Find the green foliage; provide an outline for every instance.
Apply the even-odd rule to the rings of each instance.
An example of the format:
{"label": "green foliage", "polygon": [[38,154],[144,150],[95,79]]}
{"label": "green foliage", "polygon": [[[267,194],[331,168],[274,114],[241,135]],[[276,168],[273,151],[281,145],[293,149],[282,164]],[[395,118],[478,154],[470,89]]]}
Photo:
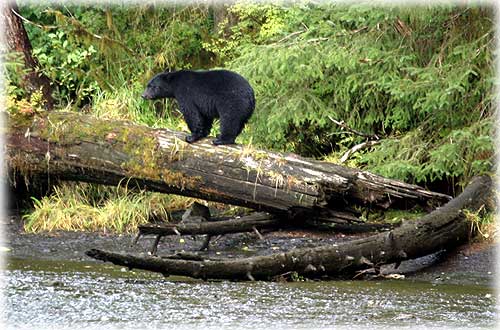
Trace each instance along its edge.
{"label": "green foliage", "polygon": [[143,100],[140,96],[144,88],[140,82],[135,82],[131,84],[124,86],[113,91],[103,91],[95,95],[89,108],[93,115],[97,117],[109,119],[126,119],[155,128],[166,127],[176,130],[184,131],[188,130],[187,126],[172,100],[157,100],[152,105],[150,100]]}
{"label": "green foliage", "polygon": [[[471,176],[491,171],[493,155],[493,7],[443,5],[410,7],[396,6],[375,7],[364,4],[349,5],[306,1],[263,3],[239,1],[233,4],[213,6],[202,4],[178,5],[53,5],[49,3],[21,6],[21,14],[35,24],[25,24],[42,71],[52,79],[60,107],[68,106],[106,118],[124,118],[152,126],[188,130],[173,101],[143,101],[140,96],[148,79],[154,74],[169,68],[205,69],[223,67],[236,71],[248,79],[256,92],[257,108],[238,142],[268,149],[296,152],[306,156],[336,160],[355,145],[365,141],[364,137],[350,133],[332,122],[330,118],[343,122],[352,129],[382,137],[380,144],[353,154],[346,164],[409,182],[432,183],[437,181],[466,183]],[[36,99],[27,100],[20,83],[23,64],[19,57],[9,53],[6,63],[10,107],[29,112],[37,108]]]}
{"label": "green foliage", "polygon": [[495,241],[498,236],[498,230],[496,224],[496,219],[495,215],[498,213],[491,211],[486,211],[482,209],[476,212],[472,212],[466,209],[464,212],[465,217],[470,221],[472,225],[472,229],[478,233],[479,240],[488,240]]}
{"label": "green foliage", "polygon": [[368,168],[384,176],[400,178],[407,181],[416,181],[420,182],[440,180],[446,178],[458,177],[466,184],[472,176],[491,172],[493,153],[492,120],[483,120],[463,129],[454,130],[442,138],[436,143],[431,142],[423,130],[418,129],[410,132],[399,138],[386,139],[379,145],[375,146],[373,151],[364,155],[362,160]]}
{"label": "green foliage", "polygon": [[[222,63],[235,58],[244,53],[247,45],[265,44],[274,39],[282,35],[293,26],[289,23],[297,21],[295,17],[300,10],[296,7],[285,7],[274,4],[242,2],[227,7],[228,16],[218,24],[216,35],[203,43],[203,47],[217,56],[216,61]],[[230,18],[238,18],[234,23]]]}
{"label": "green foliage", "polygon": [[208,56],[202,47],[202,40],[209,28],[208,9],[203,6],[180,7],[176,6],[155,8],[149,5],[139,6],[66,6],[60,7],[41,4],[21,7],[22,14],[29,19],[35,21],[37,25],[25,24],[33,46],[33,52],[39,61],[43,70],[53,81],[57,90],[56,98],[61,102],[71,102],[78,106],[90,103],[92,97],[104,90],[113,91],[131,82],[139,82],[143,85],[154,73],[171,68],[203,67],[206,63]]}
{"label": "green foliage", "polygon": [[[493,18],[487,8],[434,7],[430,8],[372,8],[364,6],[340,6],[324,4],[309,8],[294,16],[298,20],[290,22],[289,38],[282,37],[278,43],[272,37],[266,45],[260,41],[242,45],[241,55],[229,61],[226,65],[248,78],[256,90],[258,109],[247,130],[256,145],[297,152],[307,155],[320,156],[328,150],[338,153],[363,141],[361,137],[346,139],[348,135],[330,121],[329,117],[344,121],[350,128],[389,138],[370,152],[358,155],[356,164],[384,175],[410,181],[431,181],[445,177],[457,177],[466,182],[472,175],[490,170],[493,144],[491,123],[493,78],[492,62]],[[470,137],[474,142],[464,143]],[[455,157],[445,161],[445,157]]]}
{"label": "green foliage", "polygon": [[9,54],[6,54],[3,58],[4,71],[6,83],[7,96],[12,99],[19,100],[26,97],[26,91],[21,87],[21,76],[27,72],[26,68],[24,66],[22,55],[21,53],[13,52]]}
{"label": "green foliage", "polygon": [[56,98],[64,100],[67,102],[74,102],[77,106],[84,100],[88,100],[99,88],[97,83],[90,74],[90,63],[96,55],[97,50],[91,45],[87,47],[79,44],[77,47],[69,42],[67,34],[62,31],[45,34],[45,42],[38,47],[33,48],[33,54],[38,60],[40,64],[43,68],[42,72],[52,81],[53,86],[57,86],[56,92],[57,92]]}

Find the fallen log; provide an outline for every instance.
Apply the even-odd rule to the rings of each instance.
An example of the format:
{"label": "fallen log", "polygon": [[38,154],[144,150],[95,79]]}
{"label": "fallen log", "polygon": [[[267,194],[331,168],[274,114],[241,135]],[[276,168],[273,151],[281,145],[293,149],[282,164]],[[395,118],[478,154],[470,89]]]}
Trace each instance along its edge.
{"label": "fallen log", "polygon": [[199,251],[207,250],[212,236],[232,233],[247,232],[254,232],[261,237],[258,229],[265,229],[281,227],[285,224],[274,216],[268,213],[260,212],[237,219],[229,220],[212,220],[209,222],[182,222],[175,224],[163,224],[143,225],[138,227],[139,231],[133,242],[134,245],[141,236],[153,235],[157,236],[149,252],[152,255],[156,255],[158,244],[163,236],[174,235],[207,235]]}
{"label": "fallen log", "polygon": [[175,235],[202,235],[206,234],[211,235],[215,235],[233,233],[254,231],[254,228],[270,228],[279,226],[284,224],[274,216],[267,213],[262,212],[231,220],[191,223],[144,225],[138,226],[140,236],[141,235],[158,235],[162,236]]}
{"label": "fallen log", "polygon": [[176,194],[247,207],[293,218],[298,213],[303,215],[304,211],[314,214],[319,210],[334,209],[342,211],[345,206],[366,205],[377,208],[385,208],[418,204],[433,207],[450,200],[449,196],[429,191],[418,186],[384,178],[364,171],[300,157],[296,155],[258,150],[248,146],[213,146],[208,138],[193,144],[185,143],[185,134],[165,129],[154,129],[124,121],[98,119],[90,116],[72,112],[49,112],[30,116],[19,114],[9,115],[6,136],[6,161],[11,171],[25,176],[38,175],[64,180],[83,181],[111,185],[127,182],[129,186],[135,186],[153,191]]}
{"label": "fallen log", "polygon": [[130,255],[125,255],[93,249],[86,252],[89,257],[118,265],[161,273],[165,275],[180,275],[203,279],[260,280],[268,280],[285,273],[294,272],[298,275],[310,278],[347,276],[353,277],[360,271],[385,264],[395,263],[423,256],[445,249],[450,249],[466,241],[474,230],[465,214],[465,210],[475,212],[487,205],[492,197],[492,179],[486,175],[474,179],[460,195],[445,205],[418,220],[405,222],[399,227],[387,232],[338,244],[306,249],[297,249],[284,253],[240,259],[202,260],[164,259],[157,257],[142,258]]}
{"label": "fallen log", "polygon": [[[285,225],[294,225],[273,215],[263,212],[259,212],[236,219],[221,220],[213,219],[209,222],[167,223],[142,225],[138,226],[138,236],[157,235],[161,236],[178,235],[220,235],[224,234],[255,231],[255,229],[264,229],[282,227]],[[337,232],[356,233],[387,230],[397,226],[400,224],[367,223],[356,219],[357,221],[332,218],[317,217],[305,220],[298,225],[305,225],[315,228]]]}
{"label": "fallen log", "polygon": [[[152,255],[156,255],[158,245],[162,237],[172,235],[208,235],[204,243],[201,248],[201,250],[207,249],[211,236],[245,232],[254,232],[261,238],[260,229],[271,229],[282,228],[293,224],[270,214],[263,212],[259,212],[236,219],[222,220],[213,219],[209,222],[188,222],[172,223],[150,224],[138,226],[138,233],[134,239],[132,244],[136,244],[140,237],[151,235],[157,236],[149,252]],[[358,220],[356,221],[333,218],[324,218],[318,217],[311,219],[306,219],[299,224],[300,226],[311,227],[316,229],[353,234],[389,230],[399,225],[399,223],[393,224],[366,223]]]}

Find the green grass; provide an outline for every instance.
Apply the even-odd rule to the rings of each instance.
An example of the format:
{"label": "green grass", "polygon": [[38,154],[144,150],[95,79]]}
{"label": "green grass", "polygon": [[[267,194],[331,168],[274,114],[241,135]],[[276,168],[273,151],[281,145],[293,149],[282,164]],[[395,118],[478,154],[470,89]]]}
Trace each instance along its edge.
{"label": "green grass", "polygon": [[405,210],[392,210],[391,209],[384,211],[376,211],[369,215],[370,221],[378,222],[395,223],[405,221],[409,221],[416,220],[420,218],[426,214],[423,210],[419,209]]}
{"label": "green grass", "polygon": [[[128,120],[153,127],[160,127],[178,130],[187,130],[187,127],[182,119],[181,114],[174,110],[173,101],[169,100],[150,101],[141,99],[142,90],[144,86],[138,83],[129,86],[125,85],[122,87],[113,91],[104,91],[97,94],[94,98],[90,108],[90,113],[98,118],[109,119]],[[165,109],[159,114],[155,109],[155,103],[160,103]]]}
{"label": "green grass", "polygon": [[191,200],[186,198],[180,199],[175,196],[142,191],[138,192],[132,192],[123,187],[106,187],[98,185],[82,183],[64,183],[54,188],[54,193],[39,200],[34,199],[34,209],[24,216],[26,232],[35,232],[59,230],[76,231],[96,231],[120,233],[131,233],[137,231],[137,226],[147,223],[150,215],[154,214],[164,219],[168,219],[168,210],[187,206]]}
{"label": "green grass", "polygon": [[498,236],[498,230],[496,224],[496,220],[495,216],[497,212],[487,211],[481,209],[476,212],[471,212],[467,210],[463,211],[465,215],[472,225],[472,229],[477,232],[476,239],[480,241],[495,241]]}

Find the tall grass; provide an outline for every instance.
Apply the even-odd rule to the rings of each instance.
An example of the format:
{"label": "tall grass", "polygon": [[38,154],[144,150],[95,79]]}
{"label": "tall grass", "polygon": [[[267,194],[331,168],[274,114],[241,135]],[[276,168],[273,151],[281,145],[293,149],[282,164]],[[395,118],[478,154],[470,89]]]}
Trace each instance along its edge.
{"label": "tall grass", "polygon": [[64,183],[54,188],[54,193],[39,200],[34,199],[34,210],[24,216],[26,232],[33,232],[59,230],[76,231],[95,231],[121,233],[130,233],[136,231],[138,225],[147,223],[151,214],[167,220],[169,216],[168,210],[185,207],[190,203],[190,199],[161,194],[142,191],[138,192],[132,192],[123,187],[106,187],[92,184],[80,183]]}

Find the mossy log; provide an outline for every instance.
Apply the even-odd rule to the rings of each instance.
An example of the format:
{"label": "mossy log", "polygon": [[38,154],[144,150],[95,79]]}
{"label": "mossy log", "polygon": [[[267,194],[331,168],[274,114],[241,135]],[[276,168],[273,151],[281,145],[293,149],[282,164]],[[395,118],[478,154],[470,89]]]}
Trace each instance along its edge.
{"label": "mossy log", "polygon": [[365,205],[382,208],[417,204],[434,207],[450,200],[449,196],[429,191],[418,186],[384,178],[367,172],[330,163],[303,158],[296,155],[258,150],[249,146],[212,146],[210,138],[191,144],[185,142],[186,134],[165,129],[155,129],[125,121],[98,119],[91,116],[73,112],[52,112],[27,116],[19,114],[9,116],[6,138],[6,160],[11,170],[26,176],[39,175],[65,180],[82,181],[113,185],[125,182],[147,190],[176,194],[236,205],[277,214],[285,214],[289,217],[309,211],[314,212],[331,209],[342,210],[344,206]]}
{"label": "mossy log", "polygon": [[417,220],[405,222],[399,227],[388,232],[333,245],[296,249],[288,252],[264,256],[236,259],[215,259],[201,260],[148,257],[143,258],[130,255],[124,255],[93,249],[85,252],[90,257],[122,266],[162,273],[166,275],[179,275],[205,279],[258,280],[268,280],[284,274],[293,272],[300,276],[310,278],[333,277],[353,277],[369,268],[377,268],[384,264],[397,263],[407,259],[412,259],[430,254],[445,249],[450,249],[466,241],[473,232],[472,222],[465,216],[465,210],[478,211],[490,202],[492,195],[492,183],[491,178],[484,176],[475,179],[459,196],[440,208]]}

